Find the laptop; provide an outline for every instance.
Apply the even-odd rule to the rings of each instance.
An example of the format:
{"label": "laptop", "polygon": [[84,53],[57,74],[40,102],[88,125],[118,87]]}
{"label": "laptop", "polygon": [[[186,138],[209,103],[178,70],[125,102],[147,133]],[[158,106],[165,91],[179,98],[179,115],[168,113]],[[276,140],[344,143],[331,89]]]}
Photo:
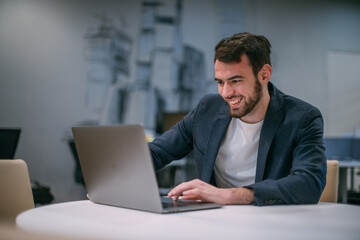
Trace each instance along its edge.
{"label": "laptop", "polygon": [[72,128],[73,135],[81,167],[84,177],[86,187],[91,201],[95,203],[140,210],[159,213],[166,213],[204,209],[215,208],[221,207],[221,204],[184,200],[175,201],[171,198],[160,196],[154,168],[149,148],[145,138],[145,132],[143,126],[139,125],[119,125],[117,126],[98,126],[76,127]]}

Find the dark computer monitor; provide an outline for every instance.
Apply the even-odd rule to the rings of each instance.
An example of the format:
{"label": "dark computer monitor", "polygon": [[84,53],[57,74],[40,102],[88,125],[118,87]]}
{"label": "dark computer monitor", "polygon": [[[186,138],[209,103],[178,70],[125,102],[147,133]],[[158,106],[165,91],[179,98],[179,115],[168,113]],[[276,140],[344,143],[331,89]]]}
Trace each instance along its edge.
{"label": "dark computer monitor", "polygon": [[353,139],[355,138],[349,137],[325,137],[324,139],[325,153],[328,160],[339,160],[352,159],[353,157],[353,150],[352,152],[353,144]]}
{"label": "dark computer monitor", "polygon": [[163,114],[163,125],[162,132],[165,132],[174,126],[178,121],[182,120],[183,117],[186,116],[187,112],[167,112]]}
{"label": "dark computer monitor", "polygon": [[353,141],[352,149],[353,155],[353,159],[355,159],[360,160],[360,138],[354,138]]}
{"label": "dark computer monitor", "polygon": [[21,130],[22,129],[6,128],[4,129],[0,129],[0,159],[12,159],[14,158],[19,139]]}

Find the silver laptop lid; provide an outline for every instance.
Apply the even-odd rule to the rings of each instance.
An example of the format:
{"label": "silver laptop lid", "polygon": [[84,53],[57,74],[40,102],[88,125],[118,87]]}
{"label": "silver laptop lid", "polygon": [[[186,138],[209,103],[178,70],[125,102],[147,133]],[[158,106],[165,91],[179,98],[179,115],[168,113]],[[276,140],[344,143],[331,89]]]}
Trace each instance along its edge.
{"label": "silver laptop lid", "polygon": [[155,212],[162,212],[162,207],[155,173],[149,149],[145,139],[144,128],[140,125],[121,125],[117,126],[103,126],[73,127],[72,129],[75,143],[87,190],[90,196],[91,201],[98,203],[129,208]]}

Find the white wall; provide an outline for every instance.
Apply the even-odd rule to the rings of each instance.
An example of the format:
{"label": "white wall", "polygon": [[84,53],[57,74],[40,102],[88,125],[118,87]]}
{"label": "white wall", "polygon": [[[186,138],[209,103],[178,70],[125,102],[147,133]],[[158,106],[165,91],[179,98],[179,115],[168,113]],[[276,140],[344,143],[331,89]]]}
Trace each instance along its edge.
{"label": "white wall", "polygon": [[[84,108],[87,64],[84,60],[84,34],[89,27],[97,27],[97,22],[91,14],[95,11],[105,11],[113,17],[126,17],[127,23],[126,32],[136,41],[140,20],[140,1],[100,1],[93,3],[86,1],[0,1],[0,127],[19,127],[23,129],[16,156],[25,159],[29,165],[30,177],[50,186],[58,202],[84,198],[84,189],[75,183],[73,175],[74,162],[66,141],[71,127],[80,121],[89,120],[96,120],[98,116]],[[263,0],[251,1],[243,1],[242,9],[238,9],[239,14],[245,14],[234,32],[247,31],[266,35],[273,44],[273,82],[284,92],[306,100],[320,108],[325,118],[325,134],[341,134],[334,125],[328,125],[327,121],[331,116],[329,102],[337,98],[342,99],[344,93],[330,90],[329,81],[328,60],[329,52],[336,51],[360,54],[360,5],[354,1],[290,1],[283,0],[269,1]],[[218,7],[220,1],[194,0],[185,0],[183,8],[184,13],[182,30],[184,43],[194,46],[206,54],[206,71],[209,82],[213,83],[213,48],[223,34],[223,19]],[[357,118],[343,131],[350,132],[360,125],[360,120],[355,113],[344,111],[344,118]],[[358,76],[347,82],[354,89],[359,89],[360,80]],[[131,69],[133,77],[136,70],[134,62]],[[208,91],[217,91],[212,83]],[[343,80],[338,79],[340,85]],[[224,1],[228,4],[232,1]]]}
{"label": "white wall", "polygon": [[[0,1],[0,77],[1,81],[0,94],[0,127],[20,127],[22,131],[16,157],[25,159],[28,165],[31,178],[51,187],[56,201],[60,202],[69,199],[80,199],[85,196],[84,189],[74,181],[74,161],[66,141],[71,132],[71,127],[80,121],[89,120],[96,120],[100,117],[85,108],[86,92],[86,77],[87,67],[84,60],[84,36],[89,27],[97,27],[98,23],[93,16],[93,11],[102,11],[102,8],[108,9],[106,5],[96,6],[88,6],[86,2],[75,4],[70,1]],[[138,15],[133,19],[133,13],[138,14],[138,2],[131,1],[131,4],[127,4],[127,9],[115,6],[109,10],[116,11],[119,15],[126,16],[129,21],[129,29],[131,26],[130,20],[136,24],[138,20]],[[137,35],[136,26],[132,26],[134,32],[128,31],[134,39]]]}
{"label": "white wall", "polygon": [[360,71],[360,53],[358,54],[341,51],[332,51],[328,53],[327,71],[328,81],[327,80],[328,87],[328,93],[327,124],[328,132],[333,135],[348,134],[354,133],[354,129],[351,129],[351,126],[357,126],[356,133],[354,134],[359,134],[360,108],[360,93],[359,95],[360,87],[359,81]]}
{"label": "white wall", "polygon": [[[325,135],[339,135],[343,133],[335,130],[337,126],[327,124],[332,121],[329,111],[331,110],[330,99],[346,97],[344,92],[337,92],[335,96],[329,89],[328,62],[329,51],[340,51],[360,54],[360,3],[356,1],[325,1],[257,1],[256,14],[257,23],[256,31],[269,37],[273,47],[273,65],[274,70],[273,81],[285,92],[305,100],[317,106],[323,112],[325,123]],[[360,78],[352,74],[343,76],[343,78],[353,78],[351,82],[338,79],[339,84],[350,84],[353,89],[360,89]],[[348,112],[349,116],[342,116],[346,118],[356,116],[356,121],[344,128],[344,132],[354,132],[356,127],[360,126],[360,120],[355,112]]]}

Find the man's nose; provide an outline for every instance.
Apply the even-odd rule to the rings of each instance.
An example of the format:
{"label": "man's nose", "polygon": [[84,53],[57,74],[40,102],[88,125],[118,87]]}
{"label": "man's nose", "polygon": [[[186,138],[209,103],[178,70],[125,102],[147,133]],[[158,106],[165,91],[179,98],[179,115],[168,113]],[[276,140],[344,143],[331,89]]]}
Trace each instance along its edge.
{"label": "man's nose", "polygon": [[222,96],[226,98],[231,98],[234,94],[234,90],[230,84],[226,83],[224,83],[222,92]]}

